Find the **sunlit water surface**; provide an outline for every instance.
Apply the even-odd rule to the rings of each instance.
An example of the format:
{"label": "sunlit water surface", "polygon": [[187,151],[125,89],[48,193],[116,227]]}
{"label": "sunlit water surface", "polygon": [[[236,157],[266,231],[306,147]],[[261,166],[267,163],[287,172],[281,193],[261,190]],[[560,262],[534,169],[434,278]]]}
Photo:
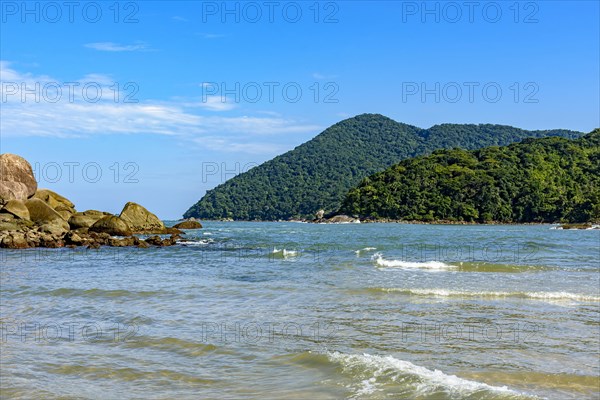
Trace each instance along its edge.
{"label": "sunlit water surface", "polygon": [[454,226],[383,224],[318,225],[295,223],[205,223],[205,229],[188,231],[186,241],[170,248],[85,250],[81,249],[1,251],[1,398],[177,399],[336,399],[343,398],[370,399],[595,399],[600,395],[600,231],[565,231],[546,226]]}

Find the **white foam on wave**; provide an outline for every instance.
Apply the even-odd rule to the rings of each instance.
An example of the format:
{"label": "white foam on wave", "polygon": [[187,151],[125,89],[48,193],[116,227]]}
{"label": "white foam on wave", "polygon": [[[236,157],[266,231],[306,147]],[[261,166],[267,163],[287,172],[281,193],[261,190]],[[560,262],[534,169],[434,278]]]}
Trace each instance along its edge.
{"label": "white foam on wave", "polygon": [[588,230],[598,230],[600,229],[600,225],[595,225],[595,224],[586,228],[574,229],[565,229],[561,226],[553,226],[549,228],[552,230],[564,230],[569,231]]}
{"label": "white foam on wave", "polygon": [[514,292],[492,291],[468,291],[441,289],[440,288],[430,289],[415,289],[393,288],[381,288],[380,290],[388,292],[398,292],[409,295],[433,297],[460,297],[483,298],[521,298],[556,301],[566,300],[582,302],[600,302],[600,296],[594,296],[564,292]]}
{"label": "white foam on wave", "polygon": [[523,294],[528,297],[536,299],[551,300],[570,300],[584,302],[588,301],[595,302],[600,302],[600,296],[594,296],[577,294],[566,292],[527,292]]}
{"label": "white foam on wave", "polygon": [[375,253],[372,258],[378,266],[388,268],[415,269],[443,270],[454,269],[458,267],[451,265],[438,261],[415,262],[399,260],[388,260],[384,259],[381,253]]}
{"label": "white foam on wave", "polygon": [[279,254],[283,255],[284,259],[286,257],[293,257],[298,255],[298,253],[296,250],[292,250],[280,249],[274,248],[272,252],[272,254]]}
{"label": "white foam on wave", "polygon": [[214,242],[214,240],[210,239],[201,239],[199,240],[186,240],[178,241],[177,244],[180,244],[186,246],[202,246],[207,245]]}
{"label": "white foam on wave", "polygon": [[362,381],[360,387],[355,388],[355,397],[372,393],[378,390],[377,379],[383,375],[393,375],[391,379],[398,380],[407,375],[413,378],[412,382],[405,379],[405,382],[411,384],[416,396],[424,396],[433,394],[442,390],[454,397],[467,397],[476,393],[489,392],[514,396],[525,395],[504,386],[500,387],[461,378],[454,375],[448,375],[438,370],[433,370],[390,356],[379,356],[367,354],[357,355],[351,355],[338,352],[330,352],[327,357],[333,362],[339,363],[346,369],[358,369],[363,370],[373,376]]}
{"label": "white foam on wave", "polygon": [[365,247],[365,248],[357,250],[355,252],[357,255],[363,252],[367,252],[376,250],[378,248],[372,247]]}

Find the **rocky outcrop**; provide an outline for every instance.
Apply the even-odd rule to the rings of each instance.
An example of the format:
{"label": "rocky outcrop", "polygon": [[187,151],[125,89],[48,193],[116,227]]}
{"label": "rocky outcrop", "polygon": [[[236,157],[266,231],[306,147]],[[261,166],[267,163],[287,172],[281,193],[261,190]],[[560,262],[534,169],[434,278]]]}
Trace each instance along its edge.
{"label": "rocky outcrop", "polygon": [[29,220],[25,220],[17,218],[14,215],[6,213],[0,213],[0,232],[4,231],[9,232],[25,231],[34,226],[35,224]]}
{"label": "rocky outcrop", "polygon": [[78,212],[74,214],[70,217],[68,221],[70,228],[74,230],[82,228],[88,228],[92,226],[95,222],[104,217],[111,214],[104,212],[93,210],[88,210],[83,212]]}
{"label": "rocky outcrop", "polygon": [[109,245],[113,247],[125,247],[136,246],[140,244],[140,240],[138,237],[134,236],[129,236],[131,237],[119,238],[112,238],[108,239]]}
{"label": "rocky outcrop", "polygon": [[194,219],[189,219],[184,221],[183,221],[173,226],[173,228],[180,229],[198,229],[202,228],[202,224]]}
{"label": "rocky outcrop", "polygon": [[99,233],[95,232],[85,233],[78,233],[74,231],[70,231],[63,235],[54,235],[39,231],[37,227],[31,230],[22,232],[20,231],[0,231],[0,247],[15,249],[24,249],[34,247],[59,248],[64,247],[75,247],[84,246],[90,249],[98,249],[102,246],[121,247],[131,247],[148,248],[154,246],[162,247],[176,244],[180,237],[172,234],[170,238],[162,239],[158,236],[150,238],[150,240],[144,240],[134,236],[120,238],[116,238],[106,233]]}
{"label": "rocky outcrop", "polygon": [[20,219],[26,220],[30,220],[30,215],[29,211],[25,205],[23,201],[13,199],[8,201],[4,206],[1,211],[4,213],[8,213]]}
{"label": "rocky outcrop", "polygon": [[155,215],[142,206],[136,203],[128,202],[124,207],[119,217],[126,222],[135,233],[162,233],[165,229],[163,222]]}
{"label": "rocky outcrop", "polygon": [[[63,196],[48,189],[38,189],[29,163],[20,157],[10,154],[2,154],[0,158],[2,173],[0,177],[0,248],[22,249],[36,247],[56,248],[84,246],[89,249],[97,249],[103,246],[123,247],[128,246],[147,248],[154,246],[171,246],[176,244],[183,232],[176,228],[166,228],[159,218],[137,203],[127,203],[119,217],[106,212],[91,210],[77,212],[73,203]],[[170,235],[170,237],[154,236],[144,240],[132,234],[139,233]]]}
{"label": "rocky outcrop", "polygon": [[34,195],[37,189],[37,184],[30,164],[23,158],[13,154],[6,153],[0,155],[0,204],[4,204],[10,200],[19,200],[23,201]]}
{"label": "rocky outcrop", "polygon": [[323,218],[314,220],[313,222],[318,223],[330,223],[335,224],[356,223],[360,223],[360,219],[352,217],[345,215],[336,215],[329,218]]}
{"label": "rocky outcrop", "polygon": [[146,238],[145,241],[146,243],[157,246],[171,246],[175,244],[176,244],[177,240],[182,238],[178,235],[174,234],[169,238],[164,239],[157,235]]}
{"label": "rocky outcrop", "polygon": [[598,224],[586,223],[575,224],[577,223],[573,223],[569,224],[564,224],[560,225],[557,229],[569,230],[572,229],[581,229],[585,230],[600,229],[600,225]]}
{"label": "rocky outcrop", "polygon": [[24,203],[29,212],[31,221],[42,228],[42,231],[57,235],[63,234],[69,231],[69,225],[65,219],[56,211],[43,201],[37,198],[31,198]]}
{"label": "rocky outcrop", "polygon": [[128,223],[121,218],[113,215],[109,215],[101,218],[94,223],[89,229],[90,232],[106,233],[110,235],[121,236],[128,236],[132,235],[132,230]]}
{"label": "rocky outcrop", "polygon": [[3,236],[1,239],[1,243],[2,247],[10,248],[15,249],[24,249],[30,247],[24,233],[20,232],[14,232],[9,235]]}
{"label": "rocky outcrop", "polygon": [[46,189],[38,189],[32,198],[37,198],[43,201],[47,204],[63,217],[67,222],[71,216],[76,212],[74,204],[66,198],[50,190]]}

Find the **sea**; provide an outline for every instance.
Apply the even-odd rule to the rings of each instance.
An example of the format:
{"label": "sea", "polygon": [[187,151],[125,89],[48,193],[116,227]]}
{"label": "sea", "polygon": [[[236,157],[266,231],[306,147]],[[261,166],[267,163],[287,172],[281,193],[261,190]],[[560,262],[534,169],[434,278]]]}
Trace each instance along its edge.
{"label": "sea", "polygon": [[0,398],[5,399],[530,399],[598,399],[600,395],[600,230],[562,230],[552,225],[417,225],[392,223],[370,224],[312,224],[288,222],[205,222],[203,229],[186,231],[185,239],[173,247],[135,248],[0,250]]}

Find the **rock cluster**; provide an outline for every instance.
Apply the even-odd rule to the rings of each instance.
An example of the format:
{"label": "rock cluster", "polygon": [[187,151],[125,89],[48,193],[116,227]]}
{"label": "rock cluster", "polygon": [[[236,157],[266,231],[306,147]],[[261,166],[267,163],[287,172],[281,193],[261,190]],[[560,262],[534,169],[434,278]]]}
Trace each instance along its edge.
{"label": "rock cluster", "polygon": [[[52,248],[85,246],[89,248],[98,248],[102,246],[122,247],[127,246],[147,247],[154,246],[169,246],[175,244],[183,232],[176,228],[167,228],[159,218],[140,205],[132,202],[127,203],[119,216],[105,212],[93,210],[77,212],[73,203],[66,198],[48,189],[39,189],[30,164],[20,156],[3,153],[0,157],[0,247],[5,248],[20,249],[36,247],[45,247]],[[170,234],[169,238],[154,236],[142,239],[133,234]],[[185,229],[195,229],[202,226],[195,220],[194,228],[181,227]]]}
{"label": "rock cluster", "polygon": [[357,218],[344,215],[335,215],[328,217],[327,216],[323,217],[321,213],[321,218],[318,218],[312,221],[314,223],[337,224],[356,223],[360,223],[360,220]]}

